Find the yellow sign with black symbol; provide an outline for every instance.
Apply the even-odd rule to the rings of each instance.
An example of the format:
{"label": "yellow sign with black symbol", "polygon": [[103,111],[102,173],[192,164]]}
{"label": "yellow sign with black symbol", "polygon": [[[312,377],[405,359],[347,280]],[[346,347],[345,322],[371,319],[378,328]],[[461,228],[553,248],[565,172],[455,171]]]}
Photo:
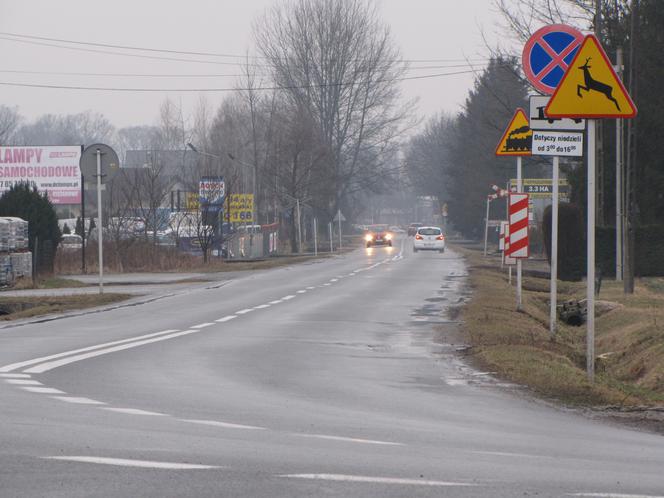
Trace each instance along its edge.
{"label": "yellow sign with black symbol", "polygon": [[636,116],[637,110],[626,89],[614,70],[604,50],[594,35],[588,35],[585,39],[550,100],[545,110],[545,116],[552,118],[632,118]]}
{"label": "yellow sign with black symbol", "polygon": [[495,151],[496,156],[530,156],[532,153],[532,131],[529,125],[529,121],[527,116],[523,109],[518,108],[503,135]]}

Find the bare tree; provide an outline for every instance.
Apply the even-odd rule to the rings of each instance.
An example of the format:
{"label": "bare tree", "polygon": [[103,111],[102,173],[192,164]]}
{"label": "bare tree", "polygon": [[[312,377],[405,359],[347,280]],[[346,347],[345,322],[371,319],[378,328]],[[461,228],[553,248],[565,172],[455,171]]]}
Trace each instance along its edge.
{"label": "bare tree", "polygon": [[14,141],[16,132],[20,123],[21,118],[18,112],[17,108],[12,108],[4,105],[0,105],[0,144],[9,145]]}
{"label": "bare tree", "polygon": [[380,22],[375,4],[360,0],[299,0],[274,7],[255,25],[255,35],[258,47],[273,69],[272,76],[294,107],[306,109],[315,122],[326,147],[330,152],[328,166],[332,178],[326,196],[329,218],[347,199],[351,190],[372,175],[362,175],[363,172],[377,172],[382,164],[381,156],[385,147],[402,131],[400,126],[407,115],[406,107],[399,104],[400,92],[397,83],[405,68],[395,47],[389,30]]}

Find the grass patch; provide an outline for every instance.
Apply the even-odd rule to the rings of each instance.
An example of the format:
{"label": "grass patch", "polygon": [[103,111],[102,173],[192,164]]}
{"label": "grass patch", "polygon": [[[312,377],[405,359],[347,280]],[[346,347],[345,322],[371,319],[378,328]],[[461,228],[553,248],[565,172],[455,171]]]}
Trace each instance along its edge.
{"label": "grass patch", "polygon": [[124,294],[109,293],[101,295],[95,294],[68,296],[28,297],[0,297],[0,320],[7,321],[51,314],[63,313],[69,311],[90,308],[114,303],[126,300],[135,296]]}
{"label": "grass patch", "polygon": [[[505,270],[501,271],[499,261],[486,260],[478,251],[460,248],[468,262],[473,299],[461,312],[464,331],[473,347],[474,357],[484,369],[495,371],[503,378],[528,386],[543,395],[576,405],[651,405],[664,404],[664,279],[639,279],[634,295],[624,295],[621,282],[605,281],[602,286],[596,321],[596,355],[601,356],[596,362],[596,381],[592,385],[586,380],[585,326],[571,327],[559,321],[556,339],[551,341],[548,330],[549,308],[549,279],[524,277],[522,312],[517,312],[514,285],[510,286]],[[559,282],[558,301],[585,298],[585,282]]]}
{"label": "grass patch", "polygon": [[30,278],[25,278],[19,279],[11,289],[12,290],[39,289],[49,289],[72,288],[86,287],[88,285],[78,280],[55,277],[48,277],[46,278],[39,279],[35,282]]}

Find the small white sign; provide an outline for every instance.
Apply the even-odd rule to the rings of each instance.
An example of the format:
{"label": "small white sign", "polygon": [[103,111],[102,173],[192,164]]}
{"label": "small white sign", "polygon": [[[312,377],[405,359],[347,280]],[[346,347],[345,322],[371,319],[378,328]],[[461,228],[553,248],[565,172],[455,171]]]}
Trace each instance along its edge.
{"label": "small white sign", "polygon": [[534,95],[530,96],[529,117],[529,123],[531,130],[585,130],[585,120],[579,118],[575,119],[567,118],[551,118],[546,116],[544,111],[550,99],[550,96],[544,96]]}
{"label": "small white sign", "polygon": [[532,142],[532,155],[555,156],[567,156],[578,157],[583,156],[583,133],[577,132],[551,131],[534,131]]}

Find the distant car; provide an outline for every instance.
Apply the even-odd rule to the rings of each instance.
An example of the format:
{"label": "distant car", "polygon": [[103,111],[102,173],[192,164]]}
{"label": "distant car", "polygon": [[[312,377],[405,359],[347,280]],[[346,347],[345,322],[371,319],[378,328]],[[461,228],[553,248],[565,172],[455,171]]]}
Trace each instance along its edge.
{"label": "distant car", "polygon": [[424,224],[415,222],[410,224],[407,230],[408,237],[409,236],[414,236],[416,233],[418,228],[424,226],[422,225]]}
{"label": "distant car", "polygon": [[61,250],[66,251],[71,251],[78,250],[82,248],[82,236],[75,234],[63,234],[62,239],[60,245]]}
{"label": "distant car", "polygon": [[386,245],[390,247],[392,246],[392,242],[393,236],[389,231],[387,225],[370,225],[365,235],[365,239],[366,247],[369,248],[378,245]]}
{"label": "distant car", "polygon": [[421,227],[416,230],[413,242],[413,250],[416,254],[420,250],[432,250],[444,253],[445,251],[445,237],[440,227]]}

